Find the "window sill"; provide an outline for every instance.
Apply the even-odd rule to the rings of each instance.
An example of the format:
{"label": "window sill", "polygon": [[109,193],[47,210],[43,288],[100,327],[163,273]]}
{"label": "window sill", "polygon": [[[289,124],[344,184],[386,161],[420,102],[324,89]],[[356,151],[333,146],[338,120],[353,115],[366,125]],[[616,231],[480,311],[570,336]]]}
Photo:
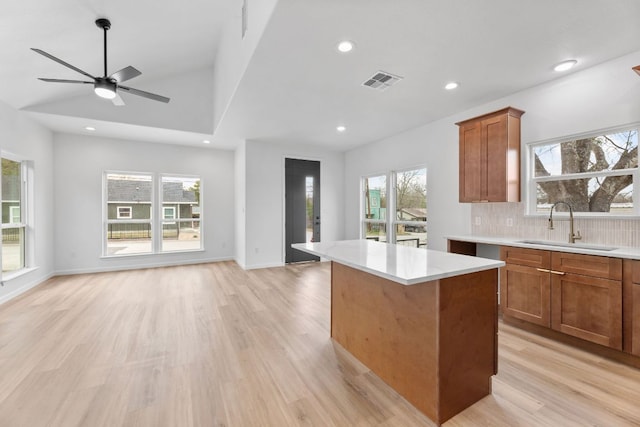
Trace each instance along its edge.
{"label": "window sill", "polygon": [[154,253],[144,253],[122,254],[104,255],[100,256],[100,259],[119,259],[133,257],[145,257],[162,255],[179,254],[190,253],[205,252],[205,249],[199,249],[188,250],[176,251],[170,251]]}
{"label": "window sill", "polygon": [[15,279],[30,273],[38,269],[38,267],[30,267],[28,268],[24,268],[19,270],[6,273],[2,273],[2,283],[7,282]]}

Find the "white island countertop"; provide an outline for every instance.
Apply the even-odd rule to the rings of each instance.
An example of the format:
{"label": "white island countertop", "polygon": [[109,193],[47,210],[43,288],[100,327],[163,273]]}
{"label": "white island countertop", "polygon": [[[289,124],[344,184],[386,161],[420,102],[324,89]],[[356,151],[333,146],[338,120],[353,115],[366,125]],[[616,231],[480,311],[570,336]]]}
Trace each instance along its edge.
{"label": "white island countertop", "polygon": [[362,239],[340,241],[292,244],[293,248],[325,258],[356,269],[405,285],[409,285],[491,269],[502,267],[506,264],[501,261],[404,246]]}

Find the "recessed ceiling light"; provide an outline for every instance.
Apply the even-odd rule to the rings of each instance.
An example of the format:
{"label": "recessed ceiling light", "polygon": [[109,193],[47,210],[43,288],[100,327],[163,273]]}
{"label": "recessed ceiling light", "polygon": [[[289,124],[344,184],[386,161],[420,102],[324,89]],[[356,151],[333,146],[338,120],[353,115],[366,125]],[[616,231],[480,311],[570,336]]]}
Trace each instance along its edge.
{"label": "recessed ceiling light", "polygon": [[336,130],[341,133],[345,132],[346,131],[346,127],[342,125],[340,125],[336,127]]}
{"label": "recessed ceiling light", "polygon": [[205,144],[209,144],[212,142],[209,140],[203,140],[203,143]]}
{"label": "recessed ceiling light", "polygon": [[446,84],[444,88],[447,90],[451,90],[455,89],[460,85],[456,82],[450,82]]}
{"label": "recessed ceiling light", "polygon": [[350,52],[354,47],[355,46],[353,42],[348,40],[344,40],[344,41],[339,42],[337,46],[338,51],[345,53]]}
{"label": "recessed ceiling light", "polygon": [[554,66],[554,70],[558,72],[566,71],[570,69],[577,64],[577,60],[567,60],[560,63]]}
{"label": "recessed ceiling light", "polygon": [[85,126],[85,130],[90,131],[95,131],[96,129],[95,127],[89,126]]}

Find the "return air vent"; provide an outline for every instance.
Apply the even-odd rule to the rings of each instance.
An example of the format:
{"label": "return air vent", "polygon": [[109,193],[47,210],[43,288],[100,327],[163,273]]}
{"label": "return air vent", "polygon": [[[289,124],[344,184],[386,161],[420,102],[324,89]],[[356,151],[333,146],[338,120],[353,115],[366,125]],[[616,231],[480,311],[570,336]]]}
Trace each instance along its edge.
{"label": "return air vent", "polygon": [[363,81],[363,85],[382,92],[399,81],[403,78],[383,71],[379,71],[364,82]]}

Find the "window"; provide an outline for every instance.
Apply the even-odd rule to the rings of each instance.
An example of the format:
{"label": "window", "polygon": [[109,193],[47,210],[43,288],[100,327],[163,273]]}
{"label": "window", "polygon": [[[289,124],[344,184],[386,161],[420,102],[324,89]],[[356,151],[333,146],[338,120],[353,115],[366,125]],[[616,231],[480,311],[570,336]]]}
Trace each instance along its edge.
{"label": "window", "polygon": [[153,231],[152,210],[153,178],[151,174],[125,173],[106,173],[106,202],[107,218],[105,231],[106,239],[105,255],[122,255],[152,253],[153,249],[152,241]]}
{"label": "window", "polygon": [[365,238],[382,242],[386,241],[386,225],[387,179],[386,175],[379,175],[363,178],[364,197],[362,222],[363,224],[363,231]]}
{"label": "window", "polygon": [[18,271],[26,267],[25,253],[26,227],[25,209],[26,177],[26,162],[3,157],[2,156],[0,167],[2,175],[1,189],[2,203],[2,272],[5,273]]}
{"label": "window", "polygon": [[132,208],[129,206],[118,206],[117,209],[117,219],[131,219],[132,217]]}
{"label": "window", "polygon": [[[111,256],[197,250],[202,248],[201,229],[200,178],[195,176],[158,175],[149,173],[105,172],[105,208],[106,214],[104,255]],[[153,218],[161,218],[154,222]]]}
{"label": "window", "polygon": [[163,219],[166,220],[172,220],[176,218],[175,213],[175,207],[171,206],[172,207],[163,207]]}
{"label": "window", "polygon": [[[554,203],[561,201],[569,203],[578,215],[603,216],[613,216],[638,215],[640,206],[634,202],[634,184],[638,177],[638,128],[634,127],[590,134],[578,137],[533,144],[529,144],[528,193],[528,214],[548,214]],[[564,206],[560,205],[557,210],[562,211]]]}
{"label": "window", "polygon": [[200,220],[200,181],[199,177],[175,176],[162,176],[161,180],[162,216],[163,220],[162,247],[163,252],[175,251],[194,250],[201,248]]}
{"label": "window", "polygon": [[[387,175],[379,175],[363,178],[362,183],[363,188],[362,213],[362,233],[365,238],[384,242],[388,241],[398,244],[417,247],[426,247],[427,242],[426,171],[425,167],[390,173],[392,191],[389,195],[387,188]],[[387,208],[394,214],[387,216]]]}
{"label": "window", "polygon": [[418,247],[426,247],[427,237],[426,223],[427,219],[426,192],[426,168],[420,168],[393,173],[395,180],[394,192],[395,210],[396,214],[394,219],[395,243],[400,244]]}

